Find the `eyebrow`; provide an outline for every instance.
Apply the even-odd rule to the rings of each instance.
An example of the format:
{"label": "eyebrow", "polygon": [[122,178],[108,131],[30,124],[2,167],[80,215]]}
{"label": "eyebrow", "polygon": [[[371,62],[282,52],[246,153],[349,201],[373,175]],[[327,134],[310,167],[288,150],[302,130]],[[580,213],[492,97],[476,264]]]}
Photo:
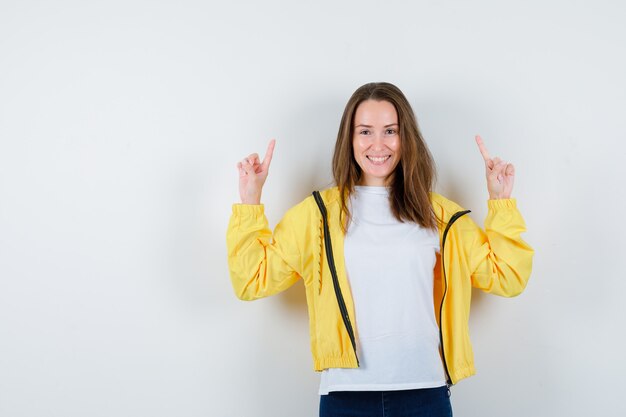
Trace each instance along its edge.
{"label": "eyebrow", "polygon": [[[360,124],[358,125],[356,125],[355,128],[360,127],[372,128],[374,126],[370,125]],[[390,124],[383,126],[386,128],[394,126],[398,126],[398,123],[392,123],[394,124]]]}

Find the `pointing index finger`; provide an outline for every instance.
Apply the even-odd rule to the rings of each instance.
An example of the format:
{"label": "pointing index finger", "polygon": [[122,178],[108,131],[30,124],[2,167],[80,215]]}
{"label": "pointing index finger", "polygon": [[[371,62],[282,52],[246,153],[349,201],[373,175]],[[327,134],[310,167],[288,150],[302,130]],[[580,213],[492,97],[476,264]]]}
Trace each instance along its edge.
{"label": "pointing index finger", "polygon": [[269,142],[268,146],[264,159],[262,163],[263,167],[267,169],[269,166],[271,162],[275,145],[275,139],[273,139]]}
{"label": "pointing index finger", "polygon": [[492,159],[491,158],[482,139],[480,135],[476,135],[475,138],[477,144],[480,152],[486,164],[488,162]]}

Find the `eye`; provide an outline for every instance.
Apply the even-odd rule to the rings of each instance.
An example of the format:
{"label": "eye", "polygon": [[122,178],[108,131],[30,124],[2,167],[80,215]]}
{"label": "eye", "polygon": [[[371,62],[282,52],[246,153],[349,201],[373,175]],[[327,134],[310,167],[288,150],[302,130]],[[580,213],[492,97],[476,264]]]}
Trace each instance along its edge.
{"label": "eye", "polygon": [[371,133],[370,130],[366,129],[361,129],[359,133],[362,135],[369,135]]}
{"label": "eye", "polygon": [[386,134],[391,135],[393,135],[397,133],[396,129],[391,128],[386,130]]}

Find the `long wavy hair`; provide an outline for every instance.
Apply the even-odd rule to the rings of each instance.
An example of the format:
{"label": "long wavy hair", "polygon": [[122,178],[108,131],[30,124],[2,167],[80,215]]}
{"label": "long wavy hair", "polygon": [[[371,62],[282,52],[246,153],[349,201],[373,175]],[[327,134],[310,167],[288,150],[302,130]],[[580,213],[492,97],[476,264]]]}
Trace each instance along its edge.
{"label": "long wavy hair", "polygon": [[395,85],[384,82],[364,84],[354,92],[346,106],[339,127],[332,163],[333,176],[341,196],[341,222],[345,233],[351,218],[348,202],[350,196],[354,191],[355,185],[359,185],[363,173],[356,161],[353,149],[354,119],[357,108],[365,100],[386,101],[394,105],[398,118],[400,141],[400,160],[389,180],[391,209],[395,217],[400,221],[408,221],[416,223],[426,228],[434,229],[438,226],[430,200],[430,196],[436,175],[435,163],[418,127],[415,115],[406,97]]}

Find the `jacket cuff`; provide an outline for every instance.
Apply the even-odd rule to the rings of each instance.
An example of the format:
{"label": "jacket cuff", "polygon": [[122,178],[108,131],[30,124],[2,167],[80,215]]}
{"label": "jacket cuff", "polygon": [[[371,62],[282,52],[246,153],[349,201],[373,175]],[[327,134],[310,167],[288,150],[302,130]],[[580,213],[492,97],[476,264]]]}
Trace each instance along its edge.
{"label": "jacket cuff", "polygon": [[264,215],[264,205],[262,204],[257,205],[247,204],[232,204],[232,214],[236,216],[247,216],[260,217]]}
{"label": "jacket cuff", "polygon": [[489,210],[515,209],[517,208],[516,199],[512,198],[507,199],[490,199],[487,201]]}

